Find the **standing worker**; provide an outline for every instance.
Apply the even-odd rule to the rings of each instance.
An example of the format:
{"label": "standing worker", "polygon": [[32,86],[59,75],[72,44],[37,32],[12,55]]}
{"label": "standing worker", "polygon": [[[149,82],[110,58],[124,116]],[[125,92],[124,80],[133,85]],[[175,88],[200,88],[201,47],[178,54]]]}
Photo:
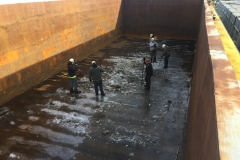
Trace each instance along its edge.
{"label": "standing worker", "polygon": [[149,42],[153,41],[152,40],[153,37],[155,41],[157,40],[157,36],[153,35],[155,34],[150,34]]}
{"label": "standing worker", "polygon": [[168,45],[167,47],[164,43],[162,46],[163,52],[161,58],[164,57],[164,67],[162,68],[168,68],[168,60],[170,56],[170,51],[169,53]]}
{"label": "standing worker", "polygon": [[75,93],[73,92],[77,93],[81,93],[81,91],[78,91],[77,88],[78,85],[76,75],[77,68],[76,67],[74,64],[74,60],[75,59],[71,58],[68,63],[67,65],[68,69],[68,75],[70,79],[70,93]]}
{"label": "standing worker", "polygon": [[104,72],[104,71],[101,67],[97,66],[96,62],[94,61],[92,61],[92,66],[89,71],[89,81],[92,82],[93,80],[95,91],[96,96],[98,96],[98,86],[100,90],[102,96],[105,96],[105,94],[103,90],[102,81],[102,72]]}
{"label": "standing worker", "polygon": [[145,62],[146,66],[145,73],[146,73],[145,78],[146,83],[145,88],[145,90],[149,90],[151,85],[151,77],[153,74],[153,69],[150,59],[146,58]]}
{"label": "standing worker", "polygon": [[157,63],[156,60],[156,47],[158,46],[157,41],[156,43],[154,38],[151,38],[151,42],[149,44],[150,48],[151,62],[156,63]]}

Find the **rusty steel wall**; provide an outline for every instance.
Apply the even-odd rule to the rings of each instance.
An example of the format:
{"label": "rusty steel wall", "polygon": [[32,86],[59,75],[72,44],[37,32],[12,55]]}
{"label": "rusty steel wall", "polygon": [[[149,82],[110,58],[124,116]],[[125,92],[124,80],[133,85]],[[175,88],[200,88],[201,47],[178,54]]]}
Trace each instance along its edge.
{"label": "rusty steel wall", "polygon": [[15,4],[0,4],[0,74],[0,104],[6,101],[25,90],[57,72],[64,67],[70,58],[81,59],[110,42],[115,38],[121,35],[120,28],[122,24],[121,11],[122,0],[92,0],[88,1],[80,0],[70,0],[66,1],[59,1]]}
{"label": "rusty steel wall", "polygon": [[240,88],[235,73],[231,64],[229,61],[224,49],[220,35],[214,23],[212,13],[206,1],[205,1],[202,10],[202,14],[198,39],[197,42],[197,48],[194,63],[194,67],[192,83],[189,105],[187,129],[184,159],[189,160],[225,160],[229,159],[234,160],[238,160],[240,155],[239,151],[240,147],[239,143],[240,139],[239,119],[240,119],[239,111],[240,105],[240,100],[237,95],[240,95]]}
{"label": "rusty steel wall", "polygon": [[[200,26],[199,36],[197,42],[197,48],[195,57],[194,62],[194,68],[192,80],[192,85],[190,98],[189,103],[188,117],[187,130],[186,142],[185,155],[185,160],[215,160],[219,159],[218,143],[217,136],[217,129],[216,114],[215,103],[214,90],[213,71],[212,60],[209,53],[209,45],[206,26],[205,15],[206,14],[202,14]],[[205,11],[205,7],[202,7],[202,13],[206,12]]]}
{"label": "rusty steel wall", "polygon": [[123,24],[124,33],[129,34],[143,34],[148,35],[152,33],[156,34],[158,38],[184,39],[197,39],[197,36],[199,28],[200,16],[201,12],[202,0],[123,0],[123,17],[124,15]]}

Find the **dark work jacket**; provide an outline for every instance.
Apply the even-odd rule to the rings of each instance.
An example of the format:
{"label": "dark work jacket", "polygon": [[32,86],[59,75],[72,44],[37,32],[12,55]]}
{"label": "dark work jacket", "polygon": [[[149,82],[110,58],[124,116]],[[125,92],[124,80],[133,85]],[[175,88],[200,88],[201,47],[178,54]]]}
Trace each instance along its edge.
{"label": "dark work jacket", "polygon": [[72,62],[68,62],[67,66],[68,68],[68,76],[71,78],[75,78],[76,76],[76,69],[75,65],[72,64]]}
{"label": "dark work jacket", "polygon": [[102,72],[104,72],[104,70],[100,67],[95,64],[92,64],[92,66],[89,71],[89,78],[90,82],[91,80],[95,81],[99,81],[102,80]]}
{"label": "dark work jacket", "polygon": [[163,50],[162,56],[160,57],[166,56],[170,56],[170,52],[168,47],[166,46]]}
{"label": "dark work jacket", "polygon": [[146,65],[146,71],[145,69],[146,75],[147,77],[151,77],[153,74],[153,68],[151,63],[150,63]]}

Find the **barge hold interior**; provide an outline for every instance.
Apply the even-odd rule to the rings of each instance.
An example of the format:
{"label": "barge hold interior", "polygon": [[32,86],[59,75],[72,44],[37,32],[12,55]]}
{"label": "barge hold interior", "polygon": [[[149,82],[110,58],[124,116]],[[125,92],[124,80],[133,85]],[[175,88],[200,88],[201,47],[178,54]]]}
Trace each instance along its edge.
{"label": "barge hold interior", "polygon": [[[130,0],[66,0],[15,0],[9,1],[1,0],[0,5],[0,126],[1,130],[0,147],[0,159],[61,159],[65,160],[82,159],[141,159],[186,160],[238,160],[240,156],[240,131],[239,124],[240,114],[239,84],[240,80],[239,33],[239,1],[217,1],[215,6],[206,0]],[[145,67],[143,63],[143,57],[150,57],[149,46],[149,34],[157,35],[157,63],[153,63],[153,73],[150,90],[145,90],[144,85]],[[106,71],[103,75],[103,85],[106,96],[95,96],[93,84],[89,82],[88,73],[92,61],[96,61]],[[78,94],[69,94],[69,79],[66,66],[70,58],[74,58],[81,71],[77,72],[78,87],[82,92]],[[168,45],[171,53],[168,69],[163,68],[164,61],[161,57],[162,52],[161,48],[162,44]]]}

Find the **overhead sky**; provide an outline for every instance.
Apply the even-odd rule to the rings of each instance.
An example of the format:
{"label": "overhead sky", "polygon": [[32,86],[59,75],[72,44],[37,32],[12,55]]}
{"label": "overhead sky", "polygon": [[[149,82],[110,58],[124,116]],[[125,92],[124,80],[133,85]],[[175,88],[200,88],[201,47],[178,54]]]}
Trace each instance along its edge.
{"label": "overhead sky", "polygon": [[0,0],[0,5],[9,4],[23,3],[27,3],[40,2],[55,1],[60,1],[58,0]]}

